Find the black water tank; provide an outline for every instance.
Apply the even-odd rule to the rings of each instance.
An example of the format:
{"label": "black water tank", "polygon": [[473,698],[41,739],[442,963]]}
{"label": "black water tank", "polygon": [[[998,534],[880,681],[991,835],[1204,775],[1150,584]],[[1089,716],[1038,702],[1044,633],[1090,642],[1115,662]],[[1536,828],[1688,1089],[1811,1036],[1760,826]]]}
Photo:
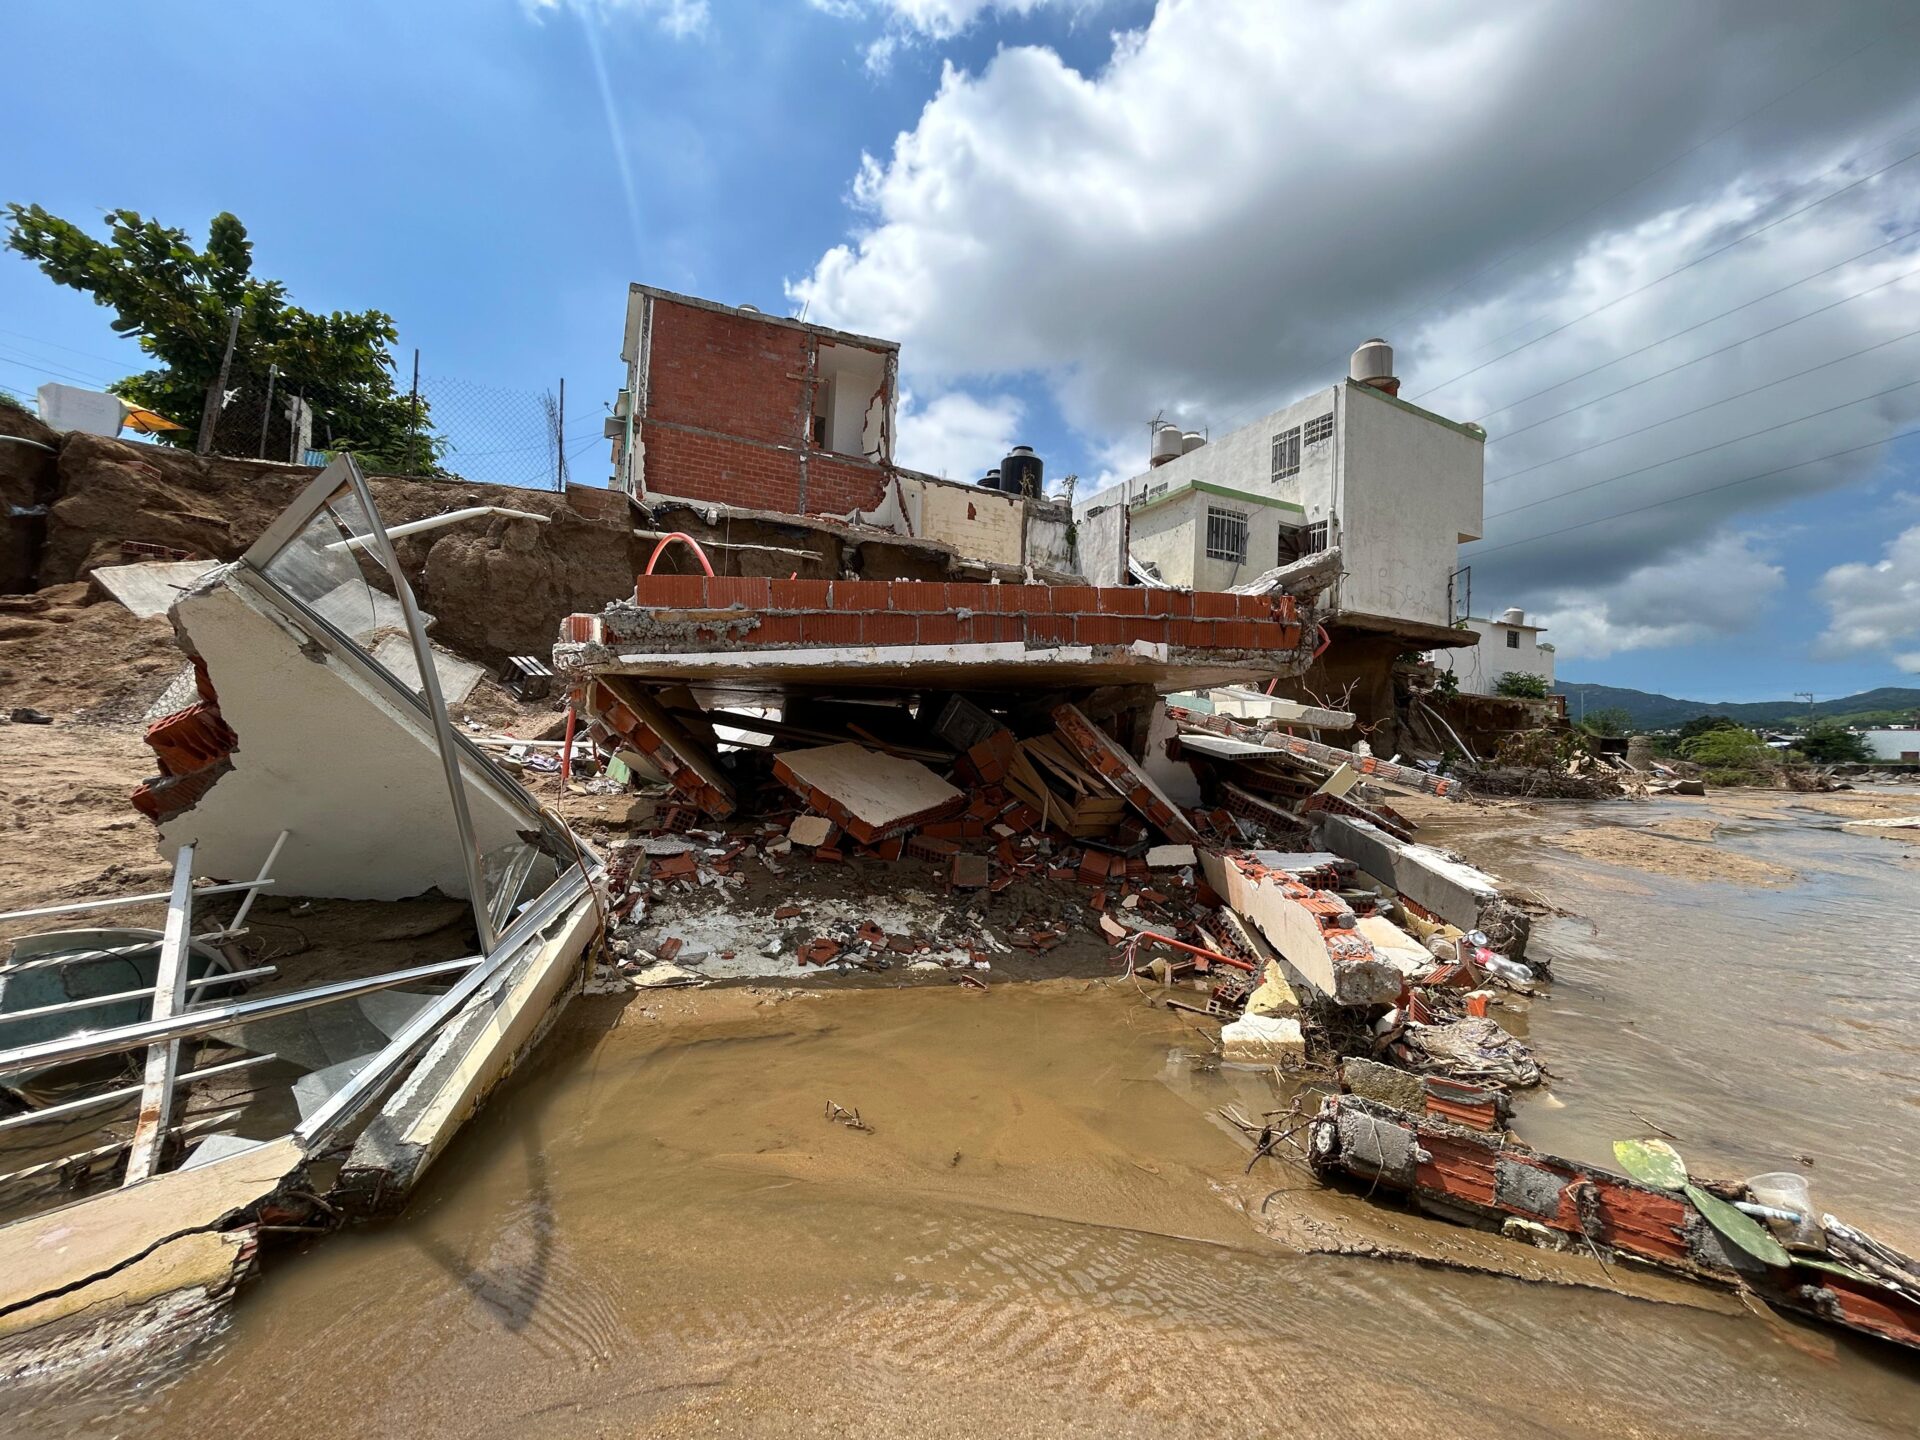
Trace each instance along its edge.
{"label": "black water tank", "polygon": [[1001,489],[1008,493],[1036,497],[1044,495],[1043,474],[1043,462],[1029,446],[1015,446],[1003,462],[1001,469]]}
{"label": "black water tank", "polygon": [[980,487],[999,492],[1002,486],[1002,478],[1000,470],[996,468],[988,471],[977,483]]}

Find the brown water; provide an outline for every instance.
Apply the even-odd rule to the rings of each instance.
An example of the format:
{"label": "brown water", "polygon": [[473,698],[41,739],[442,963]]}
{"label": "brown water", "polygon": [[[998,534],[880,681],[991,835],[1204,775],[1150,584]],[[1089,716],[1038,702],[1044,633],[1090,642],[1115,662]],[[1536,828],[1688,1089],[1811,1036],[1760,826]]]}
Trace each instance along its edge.
{"label": "brown water", "polygon": [[[1259,1078],[1197,1074],[1179,1058],[1194,1036],[1178,1017],[1144,1008],[1128,986],[1072,983],[968,991],[953,987],[861,991],[772,1003],[738,990],[652,1000],[660,1018],[565,1037],[457,1142],[405,1219],[279,1257],[211,1337],[173,1359],[12,1388],[6,1434],[223,1435],[1026,1435],[1904,1435],[1916,1433],[1916,1368],[1888,1350],[1727,1312],[1391,1261],[1298,1253],[1260,1234],[1241,1206],[1291,1208],[1294,1233],[1339,1234],[1368,1216],[1450,1238],[1468,1234],[1314,1189],[1299,1172],[1268,1162],[1244,1181],[1245,1149],[1206,1115],[1218,1103],[1275,1104]],[[872,1134],[823,1119],[827,1100],[859,1109]]]}
{"label": "brown water", "polygon": [[[1728,1178],[1795,1169],[1809,1178],[1815,1204],[1920,1252],[1920,1213],[1913,1198],[1920,1175],[1920,848],[1839,827],[1838,818],[1790,795],[1719,792],[1710,800],[1553,807],[1505,822],[1497,834],[1460,843],[1508,880],[1528,881],[1576,917],[1545,921],[1530,948],[1553,959],[1552,997],[1530,1007],[1528,1034],[1554,1072],[1548,1098],[1523,1098],[1515,1125],[1530,1143],[1578,1158],[1606,1162],[1613,1137],[1654,1134],[1645,1121],[1668,1129],[1695,1171]],[[1793,869],[1798,880],[1775,888],[1685,881],[1566,855],[1550,843],[1565,828],[1598,824],[1642,825],[1680,818],[1718,820],[1715,846]],[[1920,812],[1920,794],[1907,787],[1906,812]]]}

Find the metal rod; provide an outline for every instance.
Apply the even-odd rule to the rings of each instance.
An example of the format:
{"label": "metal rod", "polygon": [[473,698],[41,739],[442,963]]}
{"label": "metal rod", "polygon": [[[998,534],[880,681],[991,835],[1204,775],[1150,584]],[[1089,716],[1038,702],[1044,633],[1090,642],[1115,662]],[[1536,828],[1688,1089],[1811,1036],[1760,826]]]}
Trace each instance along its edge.
{"label": "metal rod", "polygon": [[[148,1047],[139,1109],[123,1185],[135,1185],[159,1171],[168,1130],[179,1055],[178,1039],[157,1040]],[[177,853],[172,896],[162,938],[153,990],[152,1021],[157,1024],[170,1020],[185,1008],[189,973],[194,845],[185,843]]]}
{"label": "metal rod", "polygon": [[[5,922],[82,912],[93,909],[136,905],[169,901],[172,891],[131,896],[99,899],[11,912],[0,913],[0,922]],[[193,893],[196,899],[227,893],[250,890],[273,885],[273,880],[262,878],[253,881],[227,883],[197,888]]]}
{"label": "metal rod", "polygon": [[[151,986],[138,989],[73,1000],[14,1011],[0,1011],[0,1024],[23,1019],[76,1011],[150,997],[154,993]],[[190,991],[210,986],[269,976],[277,973],[277,967],[269,965],[241,971],[213,973],[188,981],[186,988]]]}
{"label": "metal rod", "polygon": [[[390,527],[387,533],[391,539],[429,531],[471,518],[489,515],[500,515],[548,524],[551,517],[537,513],[500,506],[487,505],[462,508],[419,520]],[[366,535],[354,535],[327,544],[324,548],[331,552],[355,547],[370,548],[370,537]]]}
{"label": "metal rod", "polygon": [[411,588],[357,461],[347,456],[347,477],[365,512],[378,558],[387,570],[410,637],[420,677],[422,695],[427,702],[453,808],[481,951],[488,954],[495,949],[499,936],[488,907],[483,860],[470,812],[456,743],[427,636]]}
{"label": "metal rod", "polygon": [[271,363],[268,370],[266,397],[263,405],[259,439],[257,450],[257,458],[265,459],[267,438],[278,363]]}
{"label": "metal rod", "polygon": [[[0,1132],[24,1127],[47,1120],[56,1119],[137,1096],[143,1087],[137,1083],[125,1086],[0,1119]],[[191,1071],[178,1077],[177,1084],[182,1087],[216,1076],[267,1063],[279,1058],[274,1054],[246,1057]]]}
{"label": "metal rod", "polygon": [[[8,1185],[77,1164],[105,1158],[128,1148],[130,1141],[118,1140],[78,1154],[48,1161],[0,1176],[0,1185]],[[190,1134],[215,1129],[243,1114],[244,1106],[187,1119],[169,1132],[183,1138]]]}
{"label": "metal rod", "polygon": [[[255,887],[269,883],[268,877],[290,832],[282,829],[269,851],[256,878]],[[257,888],[249,890],[239,909],[226,929],[235,932],[241,928],[257,895]]]}
{"label": "metal rod", "polygon": [[139,1049],[158,1041],[196,1038],[237,1025],[279,1016],[419,981],[442,979],[479,965],[481,957],[470,956],[248,1001],[230,1001],[198,1009],[162,1021],[150,1020],[0,1051],[0,1072],[40,1068]]}

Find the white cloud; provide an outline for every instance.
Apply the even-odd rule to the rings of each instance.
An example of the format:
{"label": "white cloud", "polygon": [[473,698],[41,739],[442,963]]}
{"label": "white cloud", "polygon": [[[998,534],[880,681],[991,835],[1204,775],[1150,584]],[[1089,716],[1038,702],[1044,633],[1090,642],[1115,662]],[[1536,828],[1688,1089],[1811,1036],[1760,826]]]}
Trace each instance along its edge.
{"label": "white cloud", "polygon": [[1816,644],[1816,654],[1829,659],[1882,652],[1904,672],[1920,673],[1920,653],[1894,653],[1894,646],[1920,639],[1920,528],[1919,524],[1903,531],[1885,545],[1881,559],[1873,563],[1849,562],[1828,569],[1817,590],[1829,613],[1829,623]]}
{"label": "white cloud", "polygon": [[[993,385],[1006,374],[1035,373],[1081,441],[1080,469],[1135,465],[1143,423],[1155,413],[1221,433],[1340,375],[1352,346],[1373,333],[1396,341],[1407,396],[1489,427],[1489,526],[1475,578],[1535,610],[1567,592],[1599,596],[1623,648],[1713,629],[1708,621],[1631,620],[1627,576],[1688,569],[1748,531],[1753,510],[1856,481],[1885,458],[1879,449],[1749,478],[1920,425],[1920,386],[1727,446],[1721,442],[1892,386],[1919,372],[1920,277],[1519,434],[1512,431],[1920,266],[1920,240],[1851,258],[1920,225],[1920,161],[1897,167],[1712,259],[1709,252],[1911,152],[1920,110],[1901,77],[1917,59],[1896,3],[1868,0],[1816,10],[1783,0],[1492,7],[1466,0],[1411,7],[1385,0],[1284,8],[1257,0],[1163,0],[1147,26],[1116,36],[1108,63],[1081,74],[1046,47],[1004,47],[977,74],[948,66],[916,122],[852,179],[856,227],[787,288],[823,322],[900,339],[909,376],[930,387]],[[1744,302],[1785,292],[1524,404],[1512,402]],[[979,19],[971,2],[908,8],[926,32]],[[1886,347],[1691,416],[1689,411],[1883,341]],[[1569,329],[1453,384],[1442,383],[1568,321]],[[1685,273],[1584,320],[1576,317],[1684,265]],[[1854,54],[1864,33],[1887,38]]]}
{"label": "white cloud", "polygon": [[906,467],[956,480],[976,480],[1015,445],[1024,407],[1017,396],[998,394],[981,397],[961,391],[951,391],[922,404],[911,391],[903,391],[900,397],[896,457]]}
{"label": "white cloud", "polygon": [[704,32],[709,20],[708,0],[522,0],[523,6],[538,19],[563,10],[571,10],[587,18],[606,19],[617,16],[644,17],[652,20],[666,33],[677,38],[684,38]]}
{"label": "white cloud", "polygon": [[1723,535],[1691,553],[1637,567],[1605,586],[1551,591],[1538,618],[1561,659],[1602,659],[1619,652],[1707,643],[1752,629],[1763,620],[1785,585],[1785,572],[1746,535]]}

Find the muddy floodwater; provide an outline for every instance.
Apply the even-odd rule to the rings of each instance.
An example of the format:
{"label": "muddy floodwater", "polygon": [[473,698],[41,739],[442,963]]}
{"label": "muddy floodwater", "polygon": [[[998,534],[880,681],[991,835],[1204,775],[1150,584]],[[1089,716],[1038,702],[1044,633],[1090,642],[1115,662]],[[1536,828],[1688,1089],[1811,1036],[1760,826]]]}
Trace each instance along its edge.
{"label": "muddy floodwater", "polygon": [[[1452,1229],[1319,1189],[1296,1167],[1265,1161],[1246,1177],[1247,1149],[1212,1111],[1285,1104],[1264,1076],[1211,1072],[1193,1019],[1145,1008],[1130,984],[1071,981],[972,990],[948,984],[807,994],[734,989],[579,1004],[565,1031],[457,1143],[402,1220],[279,1254],[207,1336],[176,1350],[10,1387],[7,1435],[868,1435],[1867,1436],[1920,1434],[1920,1364],[1892,1349],[1748,1313],[1721,1295],[1662,1280],[1630,1298],[1607,1290],[1594,1261],[1565,1256],[1554,1284],[1479,1273]],[[1540,933],[1561,978],[1523,1019],[1556,1075],[1551,1097],[1524,1102],[1517,1127],[1539,1145],[1601,1158],[1611,1137],[1663,1124],[1698,1171],[1786,1168],[1806,1154],[1817,1201],[1912,1246],[1920,1111],[1920,870],[1909,850],[1779,806],[1724,820],[1719,840],[1795,872],[1791,885],[1747,887],[1603,865],[1552,848],[1555,826],[1703,814],[1657,805],[1482,817],[1473,852],[1588,919],[1555,918]],[[828,1101],[858,1112],[868,1131],[826,1119]],[[1445,1262],[1390,1259],[1400,1240]]]}

